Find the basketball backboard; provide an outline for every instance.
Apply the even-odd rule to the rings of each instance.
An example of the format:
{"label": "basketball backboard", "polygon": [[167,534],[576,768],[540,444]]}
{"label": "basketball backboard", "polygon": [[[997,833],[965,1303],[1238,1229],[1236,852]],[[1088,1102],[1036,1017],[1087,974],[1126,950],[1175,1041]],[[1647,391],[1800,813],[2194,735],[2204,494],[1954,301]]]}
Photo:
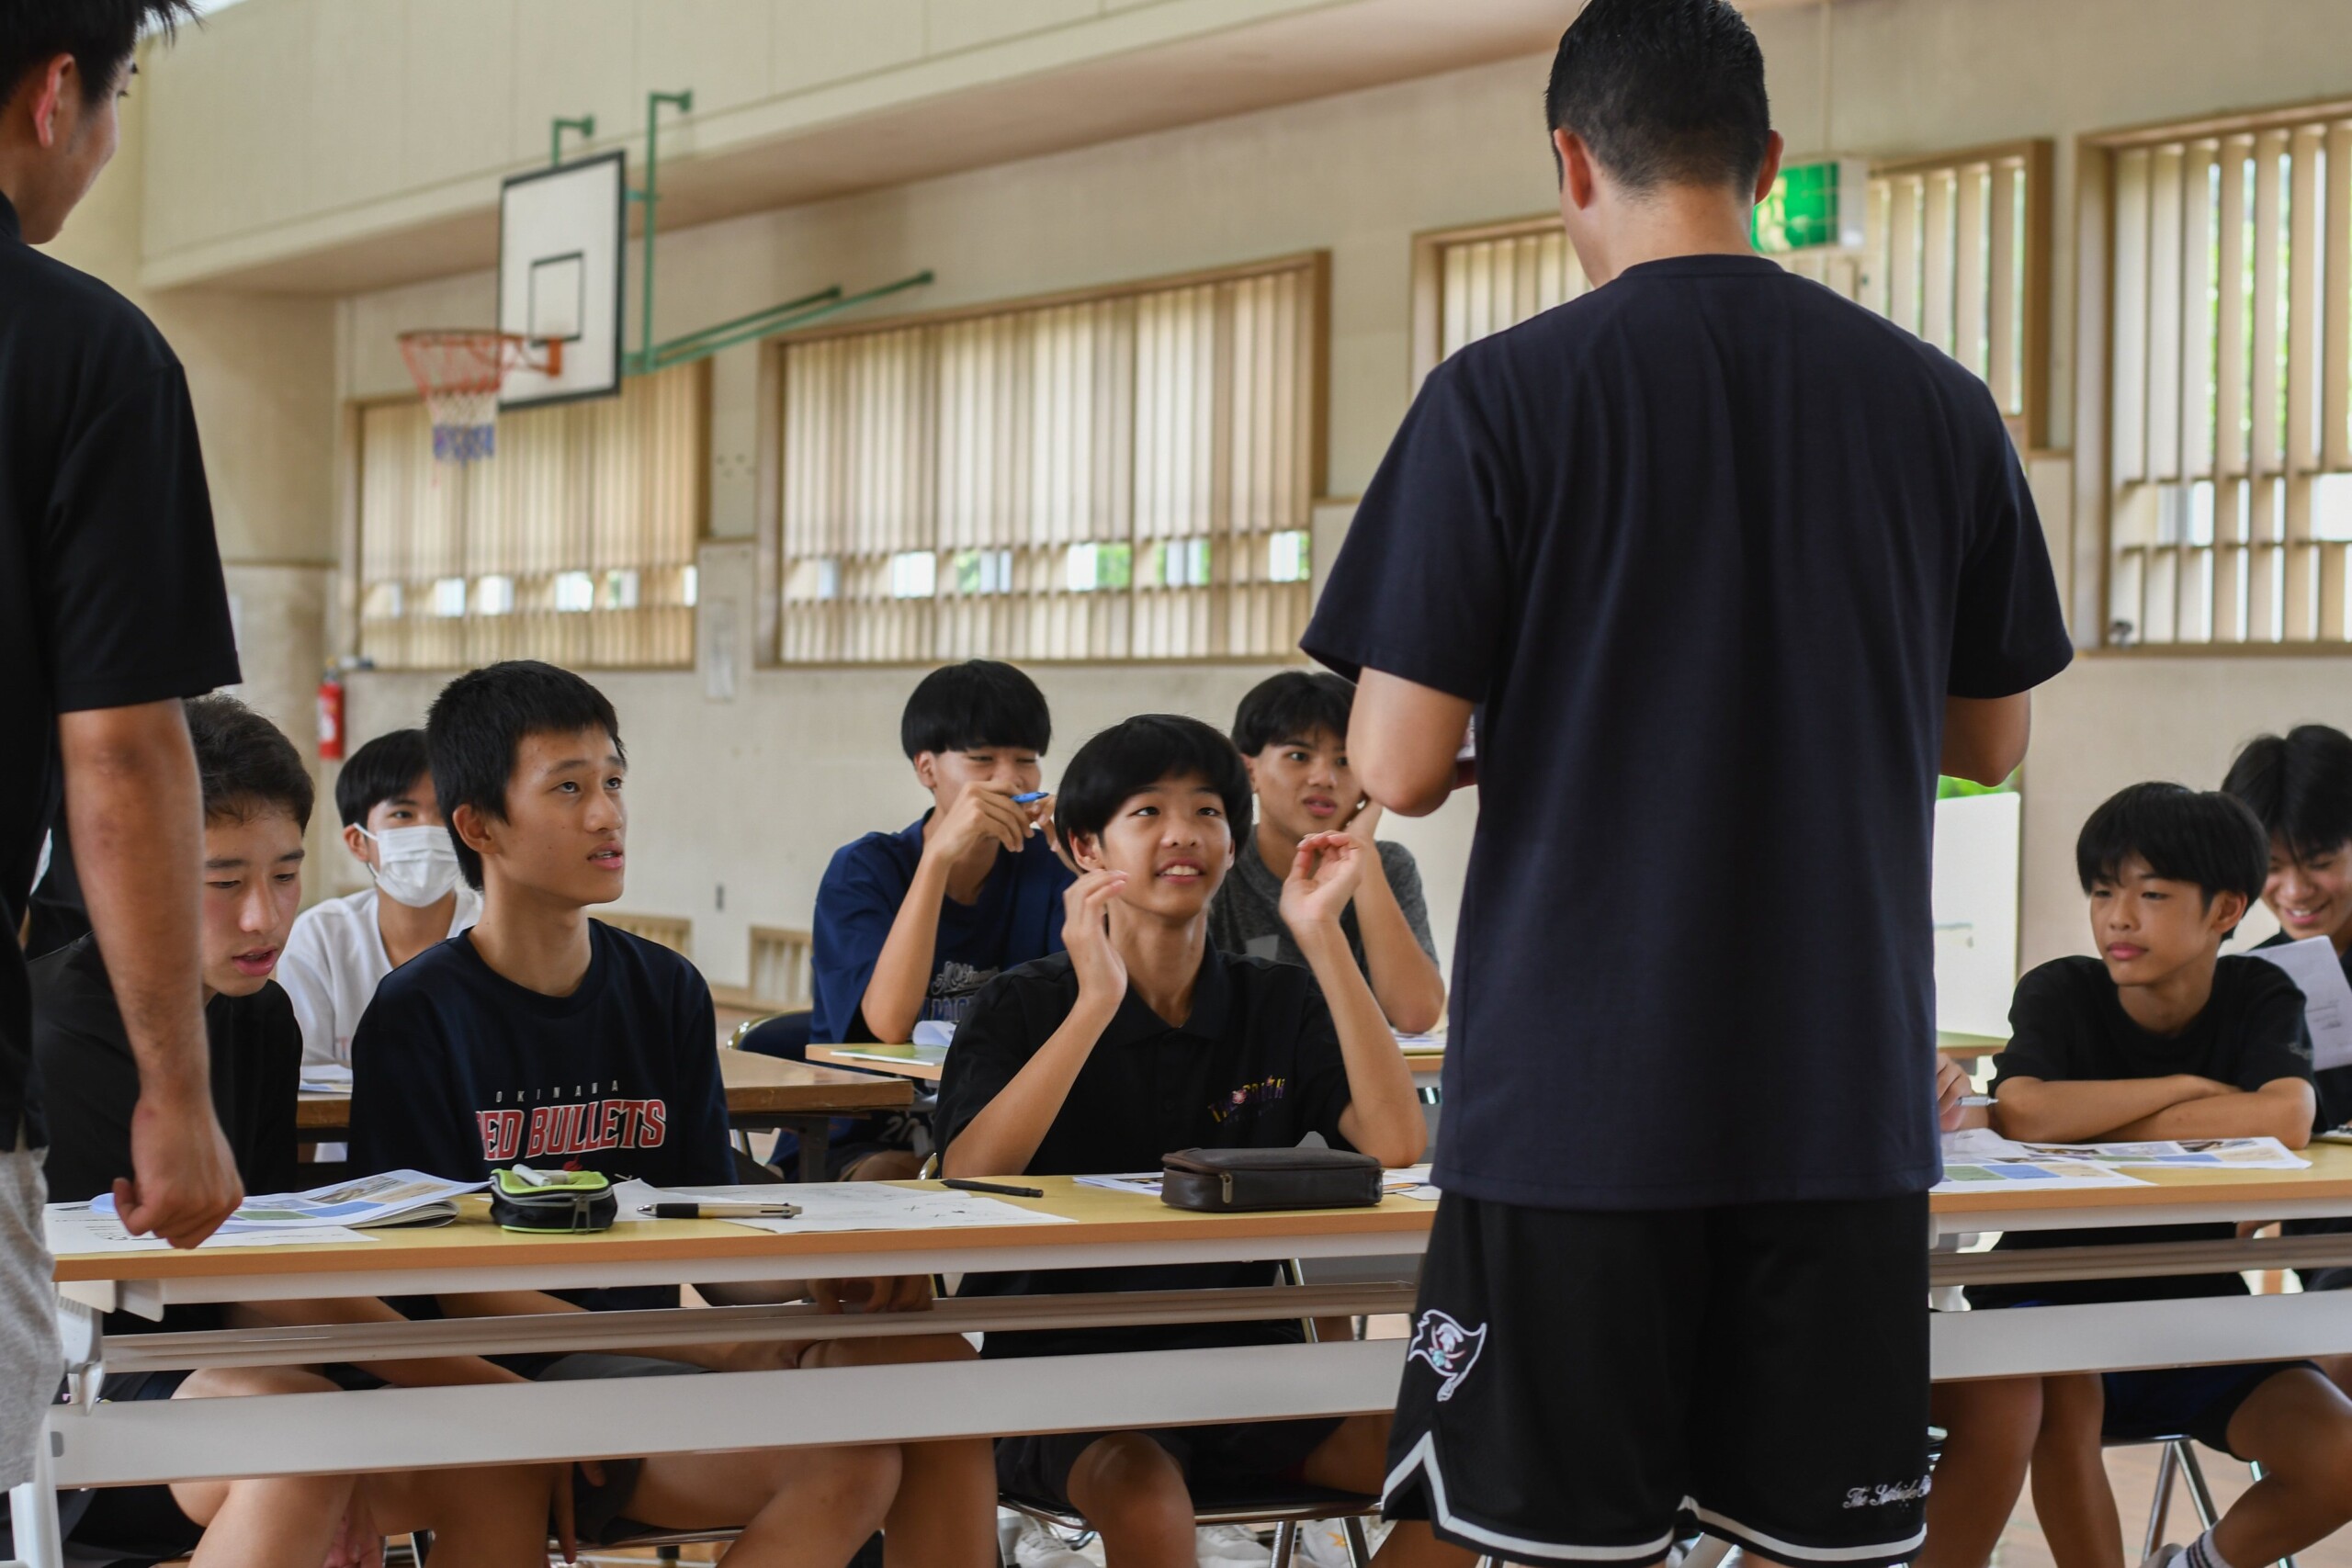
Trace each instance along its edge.
{"label": "basketball backboard", "polygon": [[509,409],[616,394],[622,372],[621,309],[626,219],[625,155],[617,151],[508,178],[502,190],[499,293],[499,328],[526,337],[532,350],[560,343],[560,354],[551,370],[522,364],[508,371],[498,405]]}

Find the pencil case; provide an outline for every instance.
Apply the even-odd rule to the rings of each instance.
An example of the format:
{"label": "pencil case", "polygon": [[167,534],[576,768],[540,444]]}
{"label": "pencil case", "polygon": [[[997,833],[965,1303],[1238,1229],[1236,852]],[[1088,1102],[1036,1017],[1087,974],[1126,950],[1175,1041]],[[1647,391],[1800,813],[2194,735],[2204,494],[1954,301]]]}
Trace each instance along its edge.
{"label": "pencil case", "polygon": [[1203,1213],[1374,1206],[1381,1201],[1383,1167],[1366,1155],[1326,1148],[1287,1148],[1191,1149],[1164,1155],[1161,1199],[1169,1206]]}
{"label": "pencil case", "polygon": [[617,1199],[609,1178],[594,1171],[543,1171],[519,1166],[493,1170],[489,1196],[491,1218],[503,1229],[513,1232],[541,1234],[593,1233],[609,1229],[616,1217]]}

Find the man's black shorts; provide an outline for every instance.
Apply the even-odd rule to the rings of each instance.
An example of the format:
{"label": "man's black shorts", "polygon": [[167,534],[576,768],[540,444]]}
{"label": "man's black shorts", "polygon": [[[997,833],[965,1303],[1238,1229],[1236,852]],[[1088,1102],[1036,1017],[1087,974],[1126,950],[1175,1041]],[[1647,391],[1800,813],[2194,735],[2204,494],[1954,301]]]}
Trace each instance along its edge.
{"label": "man's black shorts", "polygon": [[1911,1558],[1921,1544],[1928,1479],[1929,1217],[1924,1193],[1892,1198],[1663,1211],[1558,1212],[1445,1196],[1434,1224],[1391,1441],[1385,1506],[1389,1517],[1430,1519],[1442,1540],[1524,1563],[1650,1562],[1694,1529],[1782,1562],[1867,1568]]}

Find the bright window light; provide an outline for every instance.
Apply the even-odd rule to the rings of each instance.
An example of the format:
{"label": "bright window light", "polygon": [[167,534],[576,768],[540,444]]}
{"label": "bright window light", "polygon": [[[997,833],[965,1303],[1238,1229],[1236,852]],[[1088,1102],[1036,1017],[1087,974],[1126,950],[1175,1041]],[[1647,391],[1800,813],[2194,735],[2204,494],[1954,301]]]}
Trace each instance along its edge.
{"label": "bright window light", "polygon": [[890,559],[890,586],[892,598],[899,599],[933,598],[936,592],[937,557],[931,551],[896,553]]}
{"label": "bright window light", "polygon": [[585,571],[568,571],[556,575],[553,586],[554,608],[561,613],[585,613],[594,609],[595,595],[594,580]]}
{"label": "bright window light", "polygon": [[687,607],[695,607],[698,602],[698,568],[691,565],[683,568],[681,587],[682,602]]}
{"label": "bright window light", "polygon": [[1269,536],[1268,575],[1271,581],[1278,582],[1295,582],[1307,581],[1311,575],[1311,547],[1309,535],[1301,529],[1276,533]]}
{"label": "bright window light", "polygon": [[458,618],[465,615],[468,598],[468,581],[460,576],[436,580],[434,586],[432,614],[440,618]]}
{"label": "bright window light", "polygon": [[639,604],[639,574],[632,570],[615,570],[605,573],[603,602],[604,607],[611,609],[635,609]]}
{"label": "bright window light", "polygon": [[483,576],[475,582],[474,613],[486,616],[503,615],[512,612],[514,602],[514,583],[511,577],[500,575]]}

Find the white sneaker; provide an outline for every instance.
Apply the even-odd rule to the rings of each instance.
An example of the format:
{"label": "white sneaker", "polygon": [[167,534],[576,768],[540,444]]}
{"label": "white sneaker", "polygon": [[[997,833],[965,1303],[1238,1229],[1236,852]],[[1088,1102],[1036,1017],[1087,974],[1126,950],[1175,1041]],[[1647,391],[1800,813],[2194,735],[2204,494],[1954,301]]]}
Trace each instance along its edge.
{"label": "white sneaker", "polygon": [[1236,1524],[1201,1528],[1196,1533],[1196,1556],[1203,1568],[1213,1568],[1219,1564],[1267,1564],[1272,1562],[1272,1551],[1252,1532]]}
{"label": "white sneaker", "polygon": [[[1298,1528],[1298,1560],[1309,1568],[1352,1568],[1344,1525],[1339,1520],[1302,1523]],[[1376,1552],[1390,1527],[1385,1521],[1368,1519],[1363,1521],[1369,1551]]]}
{"label": "white sneaker", "polygon": [[1018,1525],[1011,1528],[1009,1542],[1005,1510],[1000,1513],[999,1534],[1003,1559],[1014,1568],[1094,1568],[1093,1561],[1069,1549],[1041,1524],[1026,1516],[1012,1514]]}

